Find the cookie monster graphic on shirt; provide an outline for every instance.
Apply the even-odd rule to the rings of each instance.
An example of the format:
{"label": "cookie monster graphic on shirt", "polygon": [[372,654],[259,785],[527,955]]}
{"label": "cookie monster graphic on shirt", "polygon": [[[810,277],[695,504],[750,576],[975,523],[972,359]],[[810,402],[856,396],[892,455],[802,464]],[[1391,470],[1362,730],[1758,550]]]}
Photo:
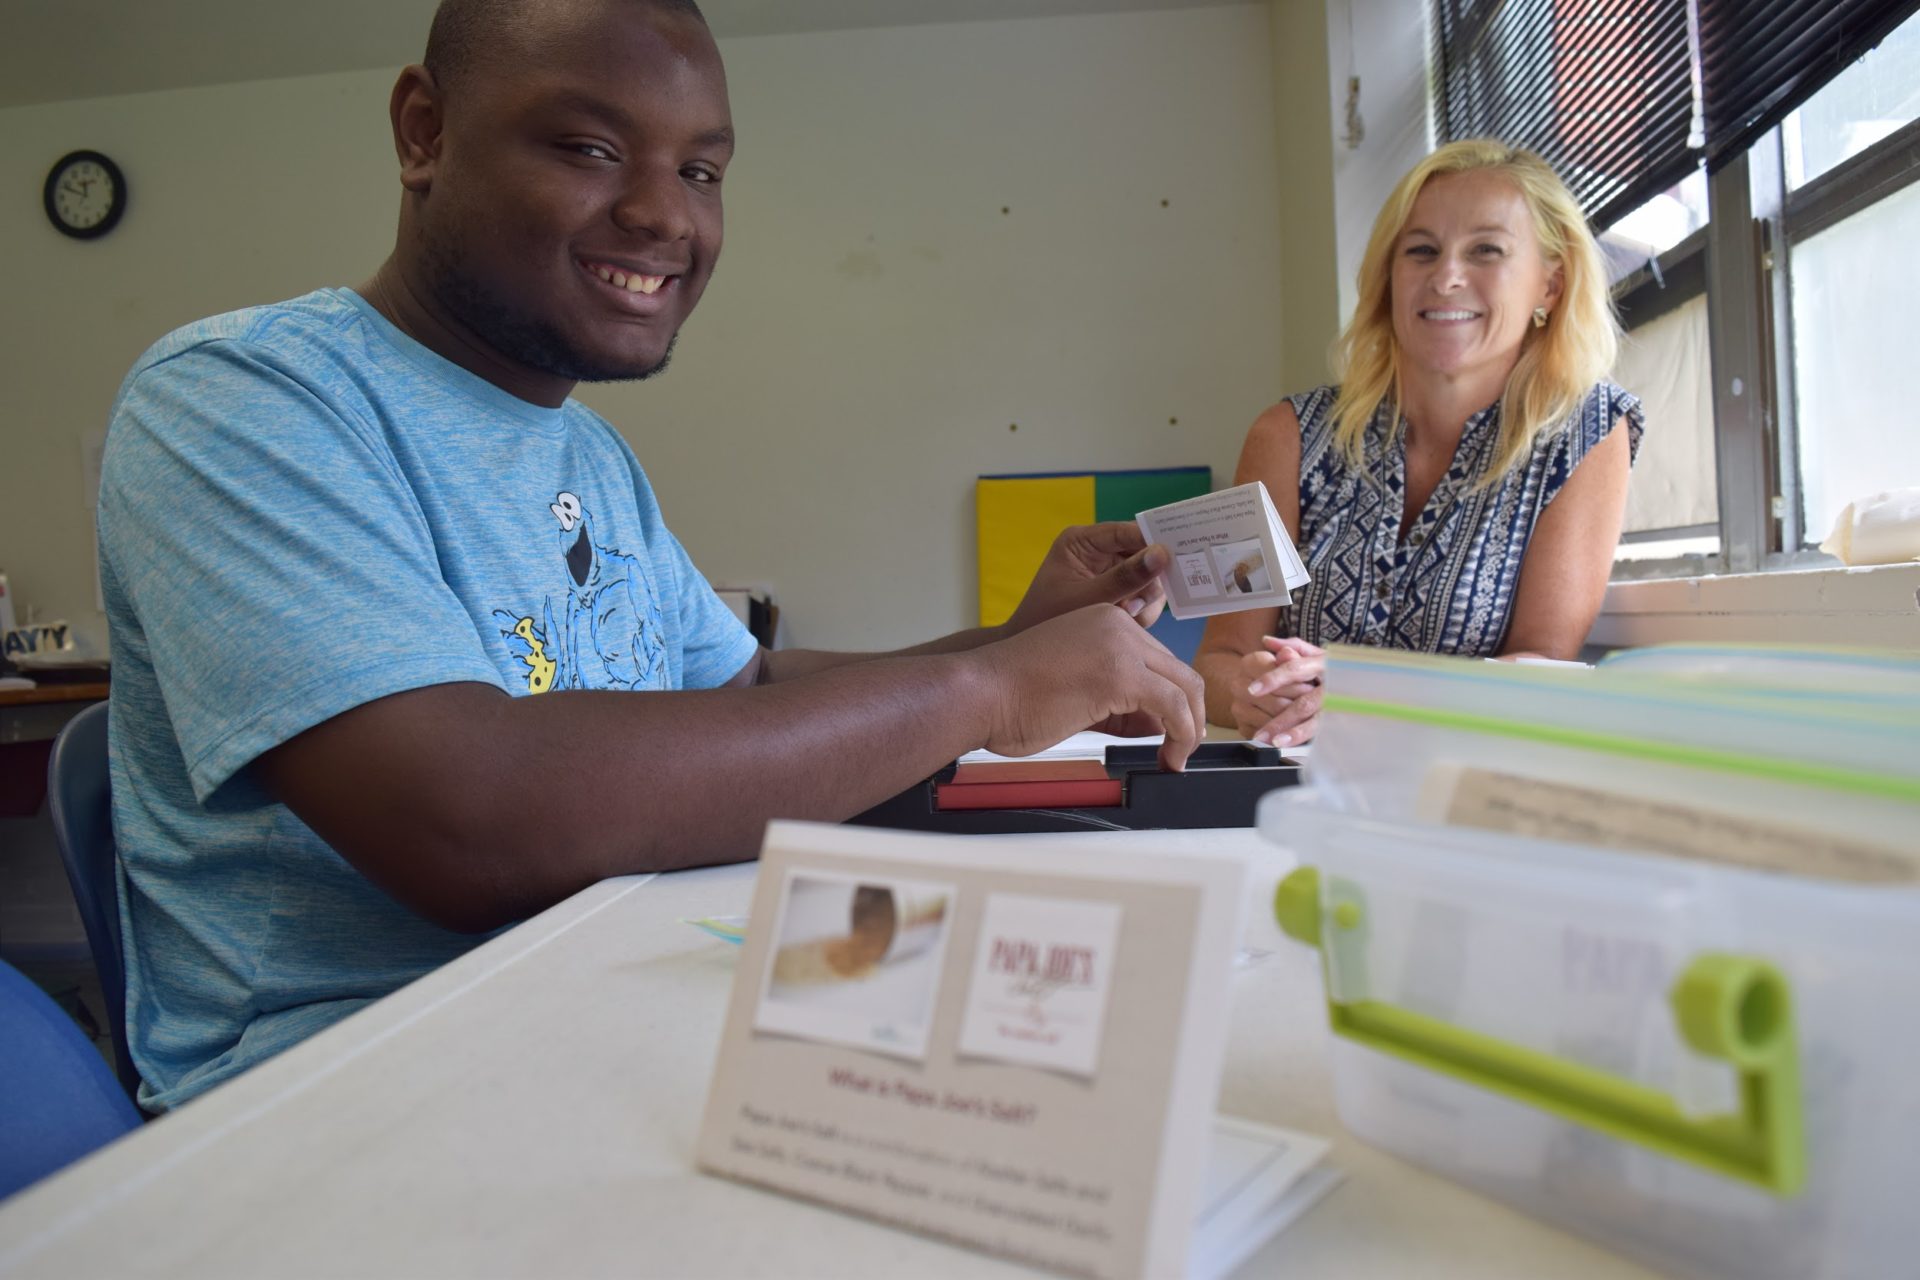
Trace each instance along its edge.
{"label": "cookie monster graphic on shirt", "polygon": [[527,667],[526,689],[535,694],[554,689],[662,689],[666,683],[665,643],[658,605],[641,560],[595,541],[592,514],[575,493],[561,491],[549,508],[559,525],[557,542],[566,591],[556,612],[554,595],[544,598],[539,616],[497,609],[493,612],[511,654]]}

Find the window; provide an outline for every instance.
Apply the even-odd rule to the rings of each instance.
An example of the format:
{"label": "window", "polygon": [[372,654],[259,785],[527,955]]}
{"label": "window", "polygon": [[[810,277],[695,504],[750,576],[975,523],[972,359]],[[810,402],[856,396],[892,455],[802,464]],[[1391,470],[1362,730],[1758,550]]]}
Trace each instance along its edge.
{"label": "window", "polygon": [[1914,249],[1920,233],[1920,175],[1915,119],[1920,116],[1920,17],[1909,21],[1783,121],[1786,263],[1790,289],[1792,357],[1801,547],[1818,544],[1848,502],[1892,487],[1920,486],[1920,431],[1916,427],[1909,369],[1914,358],[1912,310],[1920,293],[1920,260]]}
{"label": "window", "polygon": [[1705,293],[1705,228],[1709,218],[1705,169],[1698,169],[1623,218],[1598,237],[1612,265],[1616,298],[1626,330],[1612,379],[1641,399],[1649,424],[1636,465],[1617,560],[1625,573],[1647,567],[1704,571],[1718,562],[1720,543],[1708,314]]}
{"label": "window", "polygon": [[1662,561],[1716,556],[1720,548],[1711,392],[1712,386],[1706,298],[1702,292],[1636,327],[1625,336],[1613,379],[1641,399],[1651,428],[1643,440],[1630,491],[1619,560]]}
{"label": "window", "polygon": [[1554,166],[1592,219],[1604,226],[1685,176],[1699,162],[1691,147],[1697,115],[1690,53],[1690,0],[1624,0],[1608,4],[1573,3],[1568,0],[1432,0],[1434,126],[1441,140],[1494,135],[1532,148]]}
{"label": "window", "polygon": [[1910,20],[1783,121],[1788,186],[1793,190],[1814,181],[1920,117],[1920,26]]}
{"label": "window", "polygon": [[1609,259],[1612,282],[1616,285],[1633,272],[1645,266],[1704,228],[1709,218],[1705,169],[1698,168],[1612,224],[1598,238]]}
{"label": "window", "polygon": [[[1602,235],[1627,336],[1614,377],[1646,402],[1650,425],[1635,474],[1617,573],[1745,571],[1820,561],[1816,548],[1847,501],[1889,488],[1920,484],[1920,427],[1904,386],[1914,357],[1910,314],[1920,281],[1920,0],[1621,0],[1597,20],[1594,7],[1562,0],[1435,0],[1435,124],[1442,140],[1490,131],[1542,152],[1566,176]],[[1674,65],[1687,68],[1692,112],[1683,165],[1673,164]],[[1622,139],[1658,137],[1669,145],[1639,151],[1640,165],[1621,165]],[[1683,52],[1668,39],[1674,10],[1688,19]]]}

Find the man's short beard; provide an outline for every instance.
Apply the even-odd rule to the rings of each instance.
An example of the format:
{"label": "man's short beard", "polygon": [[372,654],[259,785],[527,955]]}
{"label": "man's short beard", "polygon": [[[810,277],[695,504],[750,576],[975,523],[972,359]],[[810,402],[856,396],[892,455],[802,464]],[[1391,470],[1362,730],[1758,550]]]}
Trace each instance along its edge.
{"label": "man's short beard", "polygon": [[645,380],[663,372],[669,364],[677,334],[670,339],[666,350],[655,364],[640,366],[609,363],[578,350],[553,326],[516,310],[491,292],[478,274],[467,269],[462,253],[428,239],[424,255],[434,295],[474,334],[501,355],[559,379],[588,383]]}

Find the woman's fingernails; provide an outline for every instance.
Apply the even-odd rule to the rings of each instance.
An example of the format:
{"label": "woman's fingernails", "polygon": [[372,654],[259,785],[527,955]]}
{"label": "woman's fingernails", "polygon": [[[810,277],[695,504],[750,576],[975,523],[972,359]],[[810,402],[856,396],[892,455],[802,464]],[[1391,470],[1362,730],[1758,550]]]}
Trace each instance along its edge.
{"label": "woman's fingernails", "polygon": [[1285,734],[1275,736],[1272,740],[1272,744],[1277,746],[1290,744],[1292,740],[1291,735]]}
{"label": "woman's fingernails", "polygon": [[1145,607],[1146,603],[1144,598],[1136,597],[1127,601],[1123,606],[1124,610],[1131,616],[1137,616]]}

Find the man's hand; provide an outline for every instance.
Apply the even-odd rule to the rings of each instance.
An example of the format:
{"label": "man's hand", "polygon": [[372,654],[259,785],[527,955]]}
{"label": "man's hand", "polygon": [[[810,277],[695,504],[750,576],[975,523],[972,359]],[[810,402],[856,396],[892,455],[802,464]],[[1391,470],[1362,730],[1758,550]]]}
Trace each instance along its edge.
{"label": "man's hand", "polygon": [[990,718],[983,745],[996,753],[1018,756],[1040,750],[1087,728],[1132,735],[1165,732],[1159,758],[1162,769],[1180,770],[1205,731],[1204,687],[1199,675],[1147,634],[1120,607],[1097,603],[1039,624],[1005,640],[973,650],[969,655],[990,683]]}
{"label": "man's hand", "polygon": [[1321,679],[1325,663],[1325,650],[1296,637],[1262,637],[1261,648],[1242,657],[1232,679],[1232,713],[1237,731],[1247,738],[1280,746],[1304,743],[1314,736],[1321,707]]}
{"label": "man's hand", "polygon": [[1171,561],[1165,547],[1146,544],[1138,526],[1130,520],[1067,528],[1056,538],[1018,607],[1005,625],[1004,634],[1011,636],[1046,621],[1092,604],[1115,604],[1145,627],[1152,626],[1165,604],[1165,589],[1159,577]]}

